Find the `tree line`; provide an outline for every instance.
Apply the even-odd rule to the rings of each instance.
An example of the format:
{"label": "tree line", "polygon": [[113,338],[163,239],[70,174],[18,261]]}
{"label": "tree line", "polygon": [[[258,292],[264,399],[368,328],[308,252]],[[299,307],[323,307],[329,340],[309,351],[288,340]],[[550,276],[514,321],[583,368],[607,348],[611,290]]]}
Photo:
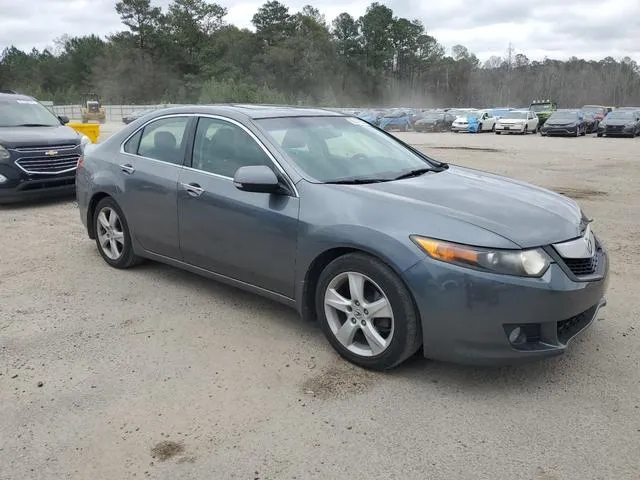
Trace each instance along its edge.
{"label": "tree line", "polygon": [[6,48],[0,55],[0,89],[12,89],[58,103],[81,103],[84,94],[95,91],[106,104],[138,104],[212,102],[256,102],[345,106],[417,105],[424,106],[526,106],[534,98],[549,98],[564,106],[578,106],[589,103],[612,105],[640,105],[640,67],[630,58],[589,61],[575,57],[565,61],[549,59],[532,61],[522,54],[513,54],[511,47],[505,58],[493,57],[483,63],[464,45],[455,45],[449,53],[425,28],[421,21],[396,16],[391,8],[375,1],[359,19],[343,12],[330,22],[315,7],[307,6],[295,13],[279,1],[267,1],[251,17],[255,31],[238,28],[225,22],[226,8],[206,0],[174,0],[163,10],[150,0],[120,0],[115,7],[125,29],[104,39],[94,35],[57,38],[55,48],[25,52],[15,47]]}

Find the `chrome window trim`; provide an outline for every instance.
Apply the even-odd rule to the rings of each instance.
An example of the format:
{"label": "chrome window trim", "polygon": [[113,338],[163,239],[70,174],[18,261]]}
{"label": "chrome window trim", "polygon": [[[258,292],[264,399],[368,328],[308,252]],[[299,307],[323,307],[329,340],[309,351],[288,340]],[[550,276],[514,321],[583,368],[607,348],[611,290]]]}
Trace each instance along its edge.
{"label": "chrome window trim", "polygon": [[178,113],[176,114],[169,114],[156,117],[148,121],[139,127],[132,133],[123,140],[120,145],[119,153],[130,156],[144,159],[151,160],[165,164],[170,165],[181,167],[184,165],[182,164],[177,164],[135,154],[129,153],[124,150],[124,145],[133,137],[139,132],[143,130],[147,126],[152,123],[156,121],[163,120],[167,118],[182,117],[193,117],[197,114],[189,113]]}
{"label": "chrome window trim", "polygon": [[[196,113],[179,113],[175,114],[170,114],[159,116],[149,120],[134,131],[121,142],[119,152],[120,154],[161,163],[178,167],[188,170],[209,175],[214,177],[233,181],[233,178],[194,168],[182,164],[178,164],[130,153],[124,150],[124,145],[139,132],[143,130],[149,124],[159,120],[175,117],[187,117],[210,118],[224,121],[240,127],[244,131],[258,144],[284,178],[291,189],[295,198],[300,198],[299,193],[293,181],[273,155],[259,138],[244,125],[236,120],[216,114]],[[194,140],[197,129],[194,132]]]}

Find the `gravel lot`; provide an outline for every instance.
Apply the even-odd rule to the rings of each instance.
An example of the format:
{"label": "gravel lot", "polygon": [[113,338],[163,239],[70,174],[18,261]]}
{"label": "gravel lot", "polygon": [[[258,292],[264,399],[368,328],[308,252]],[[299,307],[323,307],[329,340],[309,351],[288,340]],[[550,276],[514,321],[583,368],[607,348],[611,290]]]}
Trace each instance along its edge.
{"label": "gravel lot", "polygon": [[[166,266],[150,263],[126,272],[108,268],[85,233],[72,200],[0,208],[0,479],[120,479],[129,478],[184,479],[434,479],[637,480],[640,476],[640,308],[638,271],[640,267],[640,155],[640,139],[556,138],[525,136],[408,133],[401,136],[438,158],[523,179],[574,196],[595,220],[594,226],[609,249],[612,261],[609,303],[594,326],[575,341],[566,356],[522,367],[491,369],[459,367],[415,358],[390,374],[373,374],[350,366],[335,355],[317,327],[300,321],[292,311],[266,300]],[[118,126],[105,125],[103,138]]]}

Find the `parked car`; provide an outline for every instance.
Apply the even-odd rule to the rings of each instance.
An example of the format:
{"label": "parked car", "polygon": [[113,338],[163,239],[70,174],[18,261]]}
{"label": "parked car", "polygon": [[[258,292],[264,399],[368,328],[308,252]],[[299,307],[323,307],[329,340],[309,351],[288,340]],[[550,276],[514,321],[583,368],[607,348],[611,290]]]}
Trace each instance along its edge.
{"label": "parked car", "polygon": [[495,134],[508,133],[520,133],[518,134],[536,133],[538,126],[538,117],[534,112],[526,110],[514,110],[507,113],[495,123]]}
{"label": "parked car", "polygon": [[403,110],[398,110],[386,114],[382,117],[379,124],[380,128],[386,131],[397,131],[406,132],[412,129],[411,116],[407,111]]}
{"label": "parked car", "polygon": [[371,110],[373,111],[364,111],[357,115],[359,119],[360,118],[375,126],[379,126],[380,120],[384,114],[382,111],[377,111]]}
{"label": "parked car", "polygon": [[449,131],[455,118],[453,115],[447,112],[439,111],[432,111],[424,114],[423,117],[416,121],[414,125],[414,130],[420,132],[434,132]]}
{"label": "parked car", "polygon": [[585,113],[583,111],[584,119],[585,117],[586,129],[586,133],[596,133],[598,129],[599,121],[597,115],[591,112]]}
{"label": "parked car", "polygon": [[543,136],[549,135],[574,136],[586,135],[587,127],[584,115],[581,110],[567,109],[561,109],[553,112],[545,123],[540,129],[540,134]]}
{"label": "parked car", "polygon": [[604,119],[607,114],[612,110],[606,106],[594,105],[584,105],[581,110],[586,114],[584,115],[592,114],[598,123]]}
{"label": "parked car", "polygon": [[71,195],[75,190],[75,172],[76,166],[85,146],[92,142],[89,138],[66,125],[70,120],[64,116],[56,116],[47,108],[32,97],[13,93],[0,93],[0,203],[8,203],[31,199]]}
{"label": "parked car", "polygon": [[541,128],[550,116],[554,111],[558,110],[558,106],[556,102],[548,99],[544,100],[536,99],[529,104],[529,110],[533,112],[538,116],[539,122],[539,128]]}
{"label": "parked car", "polygon": [[572,338],[590,325],[606,301],[608,255],[576,201],[539,187],[472,169],[441,163],[359,119],[324,110],[249,106],[192,106],[152,113],[145,121],[125,127],[87,154],[77,170],[77,195],[80,217],[106,264],[116,268],[132,267],[146,257],[257,293],[296,308],[303,317],[318,320],[331,345],[346,359],[369,369],[389,369],[404,361],[420,349],[429,358],[472,364],[508,363],[553,356],[564,352]]}
{"label": "parked car", "polygon": [[488,110],[480,110],[479,111],[471,112],[458,117],[452,122],[451,131],[456,133],[461,132],[480,133],[494,130],[496,120]]}
{"label": "parked car", "polygon": [[623,136],[634,137],[640,134],[640,110],[633,110],[617,109],[608,114],[602,122],[600,122],[597,134],[598,137],[607,136]]}
{"label": "parked car", "polygon": [[141,117],[158,109],[154,108],[150,108],[152,109],[147,109],[130,112],[130,113],[122,117],[122,123],[127,124],[131,123]]}

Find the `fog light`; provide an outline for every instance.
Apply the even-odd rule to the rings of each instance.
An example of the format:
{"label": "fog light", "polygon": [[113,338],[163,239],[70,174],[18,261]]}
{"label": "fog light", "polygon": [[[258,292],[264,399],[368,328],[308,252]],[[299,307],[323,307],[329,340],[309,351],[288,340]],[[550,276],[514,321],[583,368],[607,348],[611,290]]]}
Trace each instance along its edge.
{"label": "fog light", "polygon": [[522,331],[520,327],[515,327],[511,332],[508,337],[510,343],[514,344],[517,343],[521,343],[517,341],[520,339],[519,338],[521,335]]}
{"label": "fog light", "polygon": [[5,183],[8,179],[4,175],[0,174],[0,184],[1,184]]}

